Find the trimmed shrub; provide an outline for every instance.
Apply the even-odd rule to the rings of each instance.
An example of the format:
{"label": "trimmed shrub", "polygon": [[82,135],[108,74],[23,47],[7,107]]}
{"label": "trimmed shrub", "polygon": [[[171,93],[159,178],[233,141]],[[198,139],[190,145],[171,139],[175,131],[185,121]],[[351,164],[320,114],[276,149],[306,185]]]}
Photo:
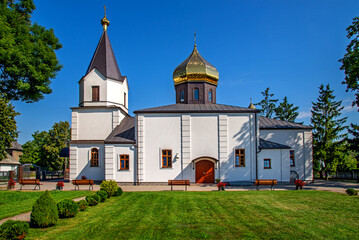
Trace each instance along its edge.
{"label": "trimmed shrub", "polygon": [[90,196],[86,196],[86,198],[85,198],[89,206],[95,206],[99,203],[98,202],[95,198],[94,196],[96,195],[92,195]]}
{"label": "trimmed shrub", "polygon": [[77,203],[70,199],[65,199],[57,204],[58,211],[59,213],[59,217],[62,218],[68,218],[73,217],[77,214],[79,210],[79,206]]}
{"label": "trimmed shrub", "polygon": [[108,193],[106,191],[100,190],[96,192],[96,196],[97,194],[100,198],[100,201],[103,202],[108,198]]}
{"label": "trimmed shrub", "polygon": [[121,196],[123,193],[123,189],[122,191],[121,187],[118,187],[118,188],[115,192],[113,196]]}
{"label": "trimmed shrub", "polygon": [[113,180],[105,180],[107,181],[102,181],[102,183],[100,185],[100,190],[106,191],[108,195],[109,199],[112,195],[113,197],[114,192],[117,190],[118,186],[118,184]]}
{"label": "trimmed shrub", "polygon": [[84,211],[88,206],[89,205],[87,201],[85,200],[81,200],[77,202],[78,206],[79,206],[79,210],[82,211]]}
{"label": "trimmed shrub", "polygon": [[100,196],[96,194],[95,194],[93,195],[92,195],[95,200],[99,203],[101,200]]}
{"label": "trimmed shrub", "polygon": [[11,240],[20,239],[24,239],[29,230],[29,225],[28,223],[24,221],[19,221],[9,220],[5,222],[0,226],[0,239],[7,239]]}
{"label": "trimmed shrub", "polygon": [[54,225],[58,220],[59,219],[57,206],[49,191],[46,190],[39,198],[35,203],[33,206],[30,219],[30,226],[33,227],[46,227]]}
{"label": "trimmed shrub", "polygon": [[358,195],[358,191],[354,190],[356,189],[350,188],[346,190],[346,193],[351,196]]}

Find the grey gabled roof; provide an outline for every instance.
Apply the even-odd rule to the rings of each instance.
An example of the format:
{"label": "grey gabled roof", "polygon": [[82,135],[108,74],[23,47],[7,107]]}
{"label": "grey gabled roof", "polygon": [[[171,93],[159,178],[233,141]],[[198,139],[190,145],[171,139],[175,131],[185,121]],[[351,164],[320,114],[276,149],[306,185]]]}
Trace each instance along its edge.
{"label": "grey gabled roof", "polygon": [[120,124],[116,126],[114,130],[111,133],[105,140],[105,144],[109,143],[116,144],[133,144],[136,142],[135,139],[135,118],[126,116],[121,122]]}
{"label": "grey gabled roof", "polygon": [[309,130],[313,128],[310,126],[300,124],[296,123],[288,122],[280,120],[274,119],[269,118],[261,116],[259,119],[259,128],[262,129],[309,129]]}
{"label": "grey gabled roof", "polygon": [[6,158],[1,160],[0,161],[0,165],[21,165],[21,163],[16,160],[10,155],[7,152],[6,154]]}
{"label": "grey gabled roof", "polygon": [[173,105],[168,105],[157,107],[138,110],[134,111],[134,113],[252,113],[259,112],[259,110],[257,110],[241,107],[232,106],[228,105],[216,104],[171,104]]}
{"label": "grey gabled roof", "polygon": [[115,56],[108,36],[106,31],[104,31],[101,37],[91,61],[85,75],[86,75],[90,72],[95,68],[102,74],[106,77],[109,78],[123,82],[125,78],[125,77],[121,75]]}
{"label": "grey gabled roof", "polygon": [[281,144],[266,140],[259,138],[259,149],[290,149],[290,147],[285,145]]}
{"label": "grey gabled roof", "polygon": [[14,150],[23,151],[22,145],[20,144],[16,141],[14,141],[13,143],[12,141],[10,148],[6,149],[9,150]]}

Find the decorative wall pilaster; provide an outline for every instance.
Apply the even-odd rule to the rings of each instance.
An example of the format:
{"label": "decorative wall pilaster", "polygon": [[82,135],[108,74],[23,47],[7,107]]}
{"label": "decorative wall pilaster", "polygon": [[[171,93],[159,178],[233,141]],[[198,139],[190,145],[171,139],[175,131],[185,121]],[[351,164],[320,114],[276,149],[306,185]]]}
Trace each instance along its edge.
{"label": "decorative wall pilaster", "polygon": [[70,145],[69,154],[70,160],[69,158],[69,163],[70,179],[76,179],[76,178],[78,175],[78,157],[77,146],[74,146]]}
{"label": "decorative wall pilaster", "polygon": [[138,115],[137,118],[137,138],[138,152],[137,161],[138,167],[138,171],[137,175],[138,177],[137,181],[139,182],[143,182],[144,180],[144,126],[144,117],[140,115]]}
{"label": "decorative wall pilaster", "polygon": [[71,122],[71,140],[78,140],[78,112],[72,111]]}
{"label": "decorative wall pilaster", "polygon": [[182,161],[182,171],[184,168],[184,166],[186,166],[191,163],[191,135],[190,137],[191,130],[191,122],[190,115],[188,114],[182,114],[181,117],[181,140],[182,148],[181,146],[182,152],[181,151]]}
{"label": "decorative wall pilaster", "polygon": [[215,176],[215,178],[221,178],[221,163],[227,160],[228,158],[228,116],[226,115],[220,114],[218,117],[218,143],[219,147],[218,158],[219,162],[218,163],[218,176]]}
{"label": "decorative wall pilaster", "polygon": [[114,146],[110,145],[105,145],[105,179],[108,180],[114,180],[115,178],[114,174],[115,168],[115,159],[116,161],[114,154]]}

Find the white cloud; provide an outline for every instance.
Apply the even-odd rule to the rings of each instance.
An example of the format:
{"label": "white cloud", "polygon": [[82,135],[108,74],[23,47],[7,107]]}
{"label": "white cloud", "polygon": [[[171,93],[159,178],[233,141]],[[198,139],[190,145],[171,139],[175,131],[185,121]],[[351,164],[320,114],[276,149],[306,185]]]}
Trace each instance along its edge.
{"label": "white cloud", "polygon": [[299,119],[310,118],[311,116],[312,115],[310,111],[305,112],[307,111],[305,111],[301,111],[303,112],[299,112],[299,114],[297,118]]}
{"label": "white cloud", "polygon": [[352,107],[351,103],[350,105],[344,106],[343,110],[341,111],[346,112],[354,112],[358,111],[358,107],[356,106]]}

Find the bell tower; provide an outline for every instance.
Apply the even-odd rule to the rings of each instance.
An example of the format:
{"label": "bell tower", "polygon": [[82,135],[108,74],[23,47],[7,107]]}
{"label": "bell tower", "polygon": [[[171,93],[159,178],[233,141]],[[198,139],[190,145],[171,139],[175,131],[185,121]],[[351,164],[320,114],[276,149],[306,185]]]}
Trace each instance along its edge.
{"label": "bell tower", "polygon": [[176,68],[173,73],[173,77],[176,93],[176,103],[191,104],[207,104],[216,103],[216,89],[218,82],[219,74],[216,68],[211,64],[204,59],[200,54],[197,49],[196,43],[192,52],[189,57]]}

